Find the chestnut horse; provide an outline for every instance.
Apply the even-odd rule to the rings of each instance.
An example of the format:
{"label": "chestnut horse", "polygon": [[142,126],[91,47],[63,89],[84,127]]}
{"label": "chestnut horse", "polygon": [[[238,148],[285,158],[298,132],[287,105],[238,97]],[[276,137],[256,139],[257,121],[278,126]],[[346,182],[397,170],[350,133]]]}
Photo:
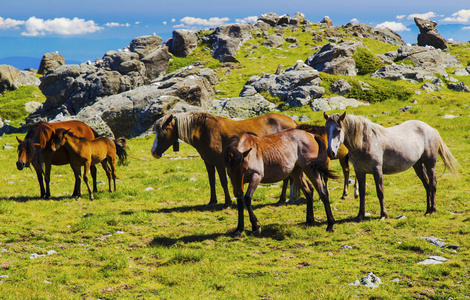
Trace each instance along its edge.
{"label": "chestnut horse", "polygon": [[[244,229],[244,206],[247,208],[252,226],[253,231],[259,233],[261,230],[251,205],[252,196],[260,183],[273,183],[290,177],[301,189],[307,200],[307,210],[306,221],[307,225],[313,225],[314,221],[312,190],[304,175],[308,177],[317,191],[324,205],[327,217],[327,231],[333,231],[334,219],[330,207],[328,191],[323,184],[322,178],[336,178],[327,167],[328,159],[325,145],[322,138],[298,129],[289,129],[277,133],[261,136],[245,133],[239,137],[234,137],[225,151],[225,160],[229,177],[232,183],[234,194],[237,199],[238,215],[238,225],[232,236],[239,236]],[[248,183],[248,187],[244,196],[244,183]]]}
{"label": "chestnut horse", "polygon": [[[160,158],[166,150],[180,139],[192,146],[197,150],[204,162],[208,173],[211,192],[210,201],[207,206],[212,206],[216,204],[217,200],[215,184],[215,170],[217,169],[220,181],[224,191],[225,197],[225,208],[230,207],[232,202],[228,188],[223,151],[228,144],[229,139],[234,136],[238,136],[245,132],[251,132],[259,135],[263,135],[278,132],[285,129],[294,128],[298,125],[289,117],[284,115],[273,113],[245,120],[237,121],[202,112],[188,112],[190,113],[169,114],[159,119],[154,125],[155,135],[155,139],[151,151],[152,155],[156,158]],[[283,192],[280,199],[285,198],[285,190],[288,185],[284,183]]]}
{"label": "chestnut horse", "polygon": [[124,148],[115,139],[114,141],[106,137],[101,137],[91,140],[80,138],[71,133],[69,129],[57,129],[51,139],[51,148],[54,152],[59,149],[64,148],[68,151],[71,165],[74,172],[75,178],[78,183],[79,187],[77,198],[81,198],[81,181],[80,170],[82,165],[84,168],[83,179],[88,189],[90,200],[94,199],[93,193],[88,181],[88,174],[92,165],[100,163],[105,171],[108,178],[109,190],[112,193],[111,177],[114,185],[114,191],[116,191],[116,170],[115,163],[117,154],[121,162],[127,158],[127,154]]}
{"label": "chestnut horse", "polygon": [[[41,197],[46,199],[50,197],[50,174],[52,165],[64,165],[70,163],[69,155],[65,148],[55,152],[52,151],[50,147],[51,138],[56,129],[61,128],[70,128],[73,133],[77,136],[92,139],[98,136],[96,132],[83,122],[74,120],[70,121],[50,123],[41,121],[30,127],[26,135],[24,141],[17,137],[19,143],[18,148],[18,160],[16,164],[18,169],[21,170],[25,167],[29,167],[32,164],[36,172],[40,188]],[[96,192],[96,167],[92,166],[91,172],[93,179],[93,188]],[[76,181],[72,197],[77,195],[79,186]],[[44,180],[46,186],[44,189]]]}
{"label": "chestnut horse", "polygon": [[356,221],[362,220],[365,215],[365,200],[366,174],[373,174],[381,210],[381,219],[385,219],[388,215],[384,206],[383,174],[393,174],[401,172],[413,167],[417,175],[421,179],[427,194],[427,204],[426,215],[436,211],[435,202],[436,187],[437,183],[435,169],[438,154],[443,159],[445,166],[455,174],[459,165],[445,144],[436,129],[423,122],[415,120],[408,121],[396,126],[385,128],[363,117],[345,114],[334,114],[330,116],[324,112],[326,123],[326,130],[328,138],[328,155],[332,158],[336,157],[339,146],[343,144],[348,148],[350,159],[354,167],[359,185],[360,205]]}
{"label": "chestnut horse", "polygon": [[[336,157],[332,159],[338,159],[342,168],[344,179],[343,194],[341,199],[346,199],[347,195],[348,195],[349,177],[350,172],[349,165],[348,149],[344,145],[340,145]],[[323,138],[324,142],[328,146],[327,134],[324,126],[318,126],[305,124],[301,124],[296,128],[304,130],[312,134],[316,134]],[[356,179],[354,185],[354,197],[358,198],[359,194],[358,189],[358,184]],[[325,178],[325,185],[328,189],[327,182],[327,178]]]}

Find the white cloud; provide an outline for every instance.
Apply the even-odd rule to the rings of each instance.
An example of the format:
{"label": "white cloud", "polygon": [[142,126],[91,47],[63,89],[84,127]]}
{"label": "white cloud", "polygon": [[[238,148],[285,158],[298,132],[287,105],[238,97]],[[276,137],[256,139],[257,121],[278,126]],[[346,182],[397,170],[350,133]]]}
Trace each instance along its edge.
{"label": "white cloud", "polygon": [[397,32],[402,31],[409,31],[411,30],[404,25],[404,24],[397,22],[391,21],[393,22],[386,21],[388,22],[379,23],[381,24],[376,25],[376,28],[388,28],[392,30]]}
{"label": "white cloud", "polygon": [[258,16],[251,16],[241,19],[236,19],[236,22],[239,23],[244,24],[249,23],[253,23],[257,21],[258,20]]}
{"label": "white cloud", "polygon": [[184,24],[177,24],[179,25],[174,25],[173,28],[188,28],[190,27]]}
{"label": "white cloud", "polygon": [[142,23],[140,21],[136,21],[135,24],[136,25],[140,25]]}
{"label": "white cloud", "polygon": [[428,19],[428,20],[432,18],[437,17],[437,14],[433,12],[426,12],[428,13],[420,14],[414,14],[408,15],[407,19],[411,20],[415,18],[416,17],[423,19]]}
{"label": "white cloud", "polygon": [[167,21],[163,21],[163,23],[162,21],[163,25],[167,25]]}
{"label": "white cloud", "polygon": [[466,23],[470,21],[470,10],[467,10],[463,9],[451,15],[451,17],[444,18],[442,21],[447,22],[451,22]]}
{"label": "white cloud", "polygon": [[225,17],[223,18],[215,17],[208,19],[204,19],[192,17],[185,17],[180,20],[180,22],[181,22],[188,25],[211,26],[219,26],[230,20],[229,18]]}
{"label": "white cloud", "polygon": [[103,25],[110,28],[114,27],[118,27],[123,26],[125,25],[115,22],[109,22]]}
{"label": "white cloud", "polygon": [[470,26],[466,26],[466,27],[461,28],[464,30],[470,30]]}
{"label": "white cloud", "polygon": [[358,19],[356,18],[354,18],[350,20],[349,23],[355,24],[359,24],[360,23]]}
{"label": "white cloud", "polygon": [[21,20],[16,20],[9,18],[5,19],[1,17],[0,18],[0,29],[8,29],[12,28],[17,29],[19,28],[18,25],[22,25],[26,22]]}
{"label": "white cloud", "polygon": [[177,19],[173,18],[172,17],[171,22],[176,22],[176,20]]}
{"label": "white cloud", "polygon": [[398,15],[397,14],[396,19],[401,20],[405,18],[407,16],[405,15]]}
{"label": "white cloud", "polygon": [[71,19],[65,18],[59,18],[44,20],[33,16],[26,21],[25,24],[26,31],[21,33],[22,35],[27,36],[34,36],[50,34],[69,35],[76,35],[89,33],[93,33],[103,29],[103,27],[99,27],[93,20],[86,21],[83,19],[76,18]]}

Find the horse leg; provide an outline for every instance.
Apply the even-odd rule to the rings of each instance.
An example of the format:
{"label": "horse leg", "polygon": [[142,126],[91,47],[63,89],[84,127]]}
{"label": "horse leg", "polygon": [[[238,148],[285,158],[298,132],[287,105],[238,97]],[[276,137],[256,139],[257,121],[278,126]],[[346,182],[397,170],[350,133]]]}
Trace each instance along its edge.
{"label": "horse leg", "polygon": [[[322,176],[318,171],[314,171],[311,168],[307,167],[304,171],[312,183],[314,187],[317,191],[324,206],[327,217],[327,231],[332,232],[334,231],[333,227],[335,222],[332,212],[329,200],[329,195],[328,190],[322,181]],[[313,207],[313,202],[312,205]],[[313,211],[312,214],[313,216]]]}
{"label": "horse leg", "polygon": [[224,208],[228,208],[231,207],[232,203],[231,196],[230,198],[230,193],[228,187],[228,182],[227,178],[226,169],[224,165],[219,166],[219,164],[216,168],[219,175],[219,179],[222,186],[224,192],[225,200]]}
{"label": "horse leg", "polygon": [[290,177],[292,178],[292,179],[302,191],[307,201],[307,205],[306,224],[308,225],[312,225],[314,224],[313,201],[313,195],[311,187],[306,179],[303,173],[300,169],[295,168],[291,173]]}
{"label": "horse leg", "polygon": [[111,157],[107,159],[110,166],[112,179],[113,179],[114,191],[116,191],[116,181],[117,177],[116,168],[116,163],[115,165],[116,160],[115,157]]}
{"label": "horse leg", "polygon": [[93,192],[98,192],[97,185],[97,169],[95,165],[92,165],[90,168],[90,170],[93,182]]}
{"label": "horse leg", "polygon": [[259,176],[254,175],[251,181],[248,186],[247,191],[244,198],[244,204],[248,211],[253,232],[259,234],[261,233],[261,229],[259,225],[258,226],[258,221],[253,211],[253,209],[251,203],[252,197],[255,191],[261,180],[261,177]]}
{"label": "horse leg", "polygon": [[435,169],[436,161],[434,158],[434,160],[430,162],[425,164],[426,168],[427,175],[429,179],[429,198],[428,202],[430,203],[429,207],[427,210],[426,214],[431,214],[437,211],[435,204],[435,196],[437,188],[437,180],[435,174]]}
{"label": "horse leg", "polygon": [[343,195],[342,195],[341,199],[346,199],[348,195],[349,177],[350,172],[349,165],[349,160],[348,155],[346,155],[339,159],[340,164],[342,168],[344,179]]}
{"label": "horse leg", "polygon": [[279,200],[276,204],[276,206],[280,206],[285,204],[286,202],[286,196],[287,188],[289,184],[289,178],[287,178],[283,180],[281,195]]}
{"label": "horse leg", "polygon": [[375,182],[376,188],[377,196],[379,200],[381,212],[381,221],[385,220],[388,216],[384,206],[384,195],[383,180],[383,176],[380,165],[373,170],[373,174]]}
{"label": "horse leg", "polygon": [[75,185],[74,194],[72,195],[72,199],[74,197],[78,200],[82,196],[81,191],[81,167],[79,166],[72,166],[72,169],[74,173],[75,179]]}
{"label": "horse leg", "polygon": [[431,213],[431,203],[430,192],[429,179],[425,171],[425,167],[423,163],[419,162],[412,166],[414,167],[415,172],[422,182],[424,187],[426,191],[426,198],[427,206],[425,215]]}
{"label": "horse leg", "polygon": [[40,194],[41,192],[40,198],[45,198],[46,194],[45,187],[44,189],[43,174],[43,169],[42,169],[40,164],[36,165],[37,164],[33,164],[33,166],[35,170],[37,175],[37,179],[40,187]]}
{"label": "horse leg", "polygon": [[359,194],[360,204],[359,208],[359,212],[356,218],[355,219],[356,222],[360,222],[365,216],[365,202],[366,182],[366,174],[364,173],[358,173],[356,170],[356,181],[358,181]]}
{"label": "horse leg", "polygon": [[217,199],[215,183],[215,166],[206,162],[205,163],[205,164],[209,179],[210,189],[211,196],[210,197],[210,202],[205,206],[210,207],[216,206],[214,205],[217,204]]}
{"label": "horse leg", "polygon": [[237,197],[237,201],[238,219],[238,224],[236,230],[232,233],[232,237],[240,237],[244,229],[244,197],[242,192],[241,196]]}
{"label": "horse leg", "polygon": [[89,194],[90,200],[94,200],[93,193],[93,191],[90,186],[88,179],[88,174],[90,170],[90,162],[86,162],[84,166],[84,169],[83,178],[88,190]]}
{"label": "horse leg", "polygon": [[109,192],[112,192],[111,177],[111,171],[108,165],[108,163],[107,159],[106,159],[101,162],[101,163],[104,170],[108,179],[108,182]]}
{"label": "horse leg", "polygon": [[291,181],[290,188],[289,202],[290,204],[294,204],[296,200],[298,200],[300,197],[300,189],[298,185],[298,184],[295,183],[295,181]]}

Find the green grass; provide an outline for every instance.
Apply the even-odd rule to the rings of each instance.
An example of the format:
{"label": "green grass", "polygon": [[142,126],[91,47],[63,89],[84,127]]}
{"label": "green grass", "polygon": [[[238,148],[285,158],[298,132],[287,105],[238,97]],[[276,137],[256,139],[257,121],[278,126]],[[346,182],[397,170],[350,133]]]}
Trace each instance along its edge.
{"label": "green grass", "polygon": [[[348,113],[365,116],[385,126],[392,126],[411,119],[419,119],[436,128],[461,166],[461,176],[453,177],[445,171],[442,160],[438,159],[437,213],[425,218],[425,191],[413,170],[384,177],[385,203],[390,219],[379,221],[380,210],[372,176],[367,177],[366,211],[372,215],[359,224],[352,221],[358,211],[358,201],[351,197],[340,201],[343,177],[329,182],[330,200],[336,222],[334,234],[326,232],[326,218],[321,201],[314,195],[315,226],[305,227],[305,201],[281,207],[275,206],[281,191],[280,184],[259,186],[254,195],[253,206],[262,228],[261,236],[256,236],[248,229],[239,240],[229,237],[237,223],[237,206],[225,210],[220,203],[213,211],[205,208],[210,196],[208,179],[203,162],[189,145],[182,144],[180,152],[167,151],[167,155],[157,161],[149,155],[153,137],[130,139],[129,144],[129,165],[117,167],[117,192],[107,193],[105,184],[100,184],[94,201],[90,201],[82,183],[83,197],[79,201],[69,198],[73,189],[73,176],[69,166],[54,166],[51,172],[51,200],[40,200],[35,172],[28,169],[19,172],[16,168],[16,149],[0,149],[0,275],[9,275],[0,279],[0,299],[11,299],[318,299],[466,299],[470,293],[469,277],[470,273],[470,208],[468,192],[470,161],[468,154],[470,143],[469,95],[445,89],[439,92],[413,94],[422,84],[371,79],[366,76],[344,77],[321,74],[325,87],[338,78],[346,78],[354,87],[359,79],[373,86],[371,105],[347,109]],[[300,48],[294,57],[282,50],[252,47],[259,41],[253,40],[243,46],[239,56],[242,65],[223,76],[218,88],[231,96],[238,94],[248,76],[275,71],[278,62],[290,67],[298,59],[304,60],[312,51]],[[371,271],[384,282],[376,289],[349,285]],[[313,124],[324,124],[323,112],[313,112],[307,106],[286,110],[288,114],[307,115]],[[422,239],[429,236],[445,239],[446,243],[461,246],[456,251],[439,248]],[[431,255],[445,256],[449,260],[442,265],[426,266],[416,264]],[[371,53],[390,51],[389,47],[367,41]],[[0,146],[17,143],[14,135],[0,136]],[[225,74],[227,68],[209,60],[219,74]],[[312,36],[293,32],[308,46]],[[330,164],[334,171],[341,174],[339,163],[335,160]],[[217,191],[219,202],[224,197],[218,180]],[[98,180],[107,181],[104,173],[99,167]],[[407,105],[413,106],[407,113],[397,110]],[[207,58],[207,49],[193,55]],[[470,78],[462,77],[458,79],[470,85]],[[460,116],[453,119],[442,118],[447,114]],[[266,59],[248,59],[264,54]],[[33,253],[45,256],[31,259]],[[395,217],[403,215],[407,217],[398,221]],[[273,58],[282,53],[286,58]],[[247,228],[250,222],[245,212]],[[45,255],[53,249],[57,253]],[[347,244],[353,249],[342,249]]]}
{"label": "green grass", "polygon": [[40,103],[44,102],[46,98],[38,88],[33,86],[23,86],[18,89],[13,91],[7,91],[0,96],[0,117],[4,120],[8,119],[12,121],[11,124],[13,126],[18,127],[23,120],[27,117],[29,113],[25,109],[25,104],[31,101],[35,101]]}

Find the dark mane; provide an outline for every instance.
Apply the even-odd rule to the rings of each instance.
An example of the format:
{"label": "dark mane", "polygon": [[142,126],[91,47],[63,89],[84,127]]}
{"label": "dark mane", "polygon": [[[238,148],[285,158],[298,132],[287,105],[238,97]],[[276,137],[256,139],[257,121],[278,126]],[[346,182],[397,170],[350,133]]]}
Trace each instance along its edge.
{"label": "dark mane", "polygon": [[297,126],[297,129],[300,129],[308,132],[314,134],[321,135],[326,134],[326,131],[324,126],[320,126],[304,124],[302,124]]}
{"label": "dark mane", "polygon": [[46,145],[49,140],[50,136],[48,136],[48,130],[51,131],[53,130],[47,122],[41,121],[30,127],[25,137],[25,140],[31,139],[35,142],[41,144],[41,148],[43,149],[47,146]]}

